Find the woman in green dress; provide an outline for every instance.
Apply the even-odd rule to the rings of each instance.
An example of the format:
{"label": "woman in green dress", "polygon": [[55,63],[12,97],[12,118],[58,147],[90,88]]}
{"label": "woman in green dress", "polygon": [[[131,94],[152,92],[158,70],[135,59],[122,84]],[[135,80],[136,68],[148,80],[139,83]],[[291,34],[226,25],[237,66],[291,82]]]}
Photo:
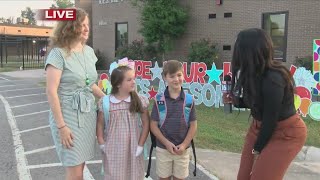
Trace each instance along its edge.
{"label": "woman in green dress", "polygon": [[92,48],[85,44],[89,35],[89,22],[88,15],[83,9],[76,9],[76,21],[59,21],[50,40],[50,51],[47,58],[45,67],[47,75],[47,96],[50,107],[49,121],[52,134],[58,156],[62,164],[66,170],[66,179],[83,180],[83,172],[85,161],[89,160],[94,157],[96,137],[95,133],[96,129],[97,112],[96,111],[95,97],[100,98],[105,95],[94,82],[97,80],[97,74],[95,66],[97,59]]}

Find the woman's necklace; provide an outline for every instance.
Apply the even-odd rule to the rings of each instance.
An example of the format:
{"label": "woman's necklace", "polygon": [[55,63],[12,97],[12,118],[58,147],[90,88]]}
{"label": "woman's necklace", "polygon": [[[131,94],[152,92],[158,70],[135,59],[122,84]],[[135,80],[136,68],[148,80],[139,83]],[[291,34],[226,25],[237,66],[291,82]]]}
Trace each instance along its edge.
{"label": "woman's necklace", "polygon": [[88,86],[90,83],[89,75],[88,75],[86,67],[86,63],[84,59],[84,53],[82,49],[82,55],[83,59],[82,57],[84,64],[84,65],[81,63],[78,57],[75,53],[74,51],[74,56],[75,54],[76,58],[81,66],[85,72],[85,84]]}

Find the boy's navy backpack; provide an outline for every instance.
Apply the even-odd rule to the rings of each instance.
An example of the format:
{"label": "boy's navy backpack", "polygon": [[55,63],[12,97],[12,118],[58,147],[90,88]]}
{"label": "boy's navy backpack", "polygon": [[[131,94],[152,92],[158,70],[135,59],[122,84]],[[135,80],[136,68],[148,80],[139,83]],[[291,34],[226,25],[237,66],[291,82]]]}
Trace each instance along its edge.
{"label": "boy's navy backpack", "polygon": [[[156,101],[155,103],[157,107],[158,111],[159,119],[159,128],[161,128],[166,118],[167,112],[167,108],[164,95],[163,93],[161,94],[157,94],[155,100]],[[193,102],[193,98],[191,94],[189,94],[185,93],[184,104],[184,111],[183,115],[187,125],[190,126],[189,118],[190,116],[191,109]],[[156,137],[152,134],[154,133],[150,132],[151,138],[151,146],[149,154],[149,160],[148,165],[147,172],[145,177],[148,178],[150,175],[151,163],[151,159],[153,148],[157,147],[156,146]],[[196,155],[195,148],[193,140],[192,139],[191,144],[192,148],[194,157],[194,164],[195,168],[193,173],[195,177],[196,175]]]}

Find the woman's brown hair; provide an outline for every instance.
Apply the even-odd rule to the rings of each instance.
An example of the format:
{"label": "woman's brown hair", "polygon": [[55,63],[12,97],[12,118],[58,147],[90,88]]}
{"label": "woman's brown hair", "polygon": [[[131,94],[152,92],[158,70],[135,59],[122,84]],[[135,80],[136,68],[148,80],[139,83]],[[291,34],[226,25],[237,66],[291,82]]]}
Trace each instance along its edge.
{"label": "woman's brown hair", "polygon": [[[111,83],[112,87],[111,94],[114,95],[119,92],[119,90],[118,86],[123,82],[125,77],[125,73],[129,71],[133,71],[134,70],[127,66],[120,66],[118,67],[112,71],[111,78]],[[132,113],[137,112],[142,113],[143,111],[142,103],[136,91],[132,91],[131,93],[130,91],[131,101],[129,111]]]}
{"label": "woman's brown hair", "polygon": [[[80,36],[82,32],[82,23],[88,15],[88,13],[84,10],[80,8],[75,8],[76,10],[76,20],[72,21],[59,21],[54,29],[53,33],[50,39],[49,49],[51,49],[55,47],[64,48],[66,49],[69,54],[71,50],[71,45],[78,41]],[[83,45],[87,42],[82,42]]]}

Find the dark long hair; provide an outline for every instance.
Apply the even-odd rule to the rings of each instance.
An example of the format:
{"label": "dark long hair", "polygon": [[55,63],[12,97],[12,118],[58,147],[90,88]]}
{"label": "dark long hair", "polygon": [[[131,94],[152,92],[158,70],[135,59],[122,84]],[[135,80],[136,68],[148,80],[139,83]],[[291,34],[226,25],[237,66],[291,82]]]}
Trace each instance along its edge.
{"label": "dark long hair", "polygon": [[[294,82],[289,70],[278,61],[273,59],[273,45],[272,41],[270,37],[264,30],[256,28],[252,28],[241,31],[238,35],[235,43],[234,48],[231,67],[233,76],[232,77],[232,89],[236,88],[243,89],[243,94],[244,100],[250,108],[254,108],[254,99],[257,98],[258,93],[260,87],[258,84],[266,70],[275,70],[281,73],[286,82],[286,89],[290,94],[293,99],[294,86]],[[239,77],[237,77],[238,71],[240,71]],[[237,85],[235,88],[235,83]]]}
{"label": "dark long hair", "polygon": [[[112,87],[111,94],[114,95],[118,93],[119,91],[119,90],[118,86],[123,82],[125,77],[125,73],[131,70],[132,72],[132,70],[130,67],[126,66],[120,66],[118,67],[112,71],[111,78],[111,83]],[[143,112],[142,103],[136,91],[132,91],[131,93],[130,91],[131,101],[129,109],[129,110],[131,113],[138,112],[142,113]]]}

